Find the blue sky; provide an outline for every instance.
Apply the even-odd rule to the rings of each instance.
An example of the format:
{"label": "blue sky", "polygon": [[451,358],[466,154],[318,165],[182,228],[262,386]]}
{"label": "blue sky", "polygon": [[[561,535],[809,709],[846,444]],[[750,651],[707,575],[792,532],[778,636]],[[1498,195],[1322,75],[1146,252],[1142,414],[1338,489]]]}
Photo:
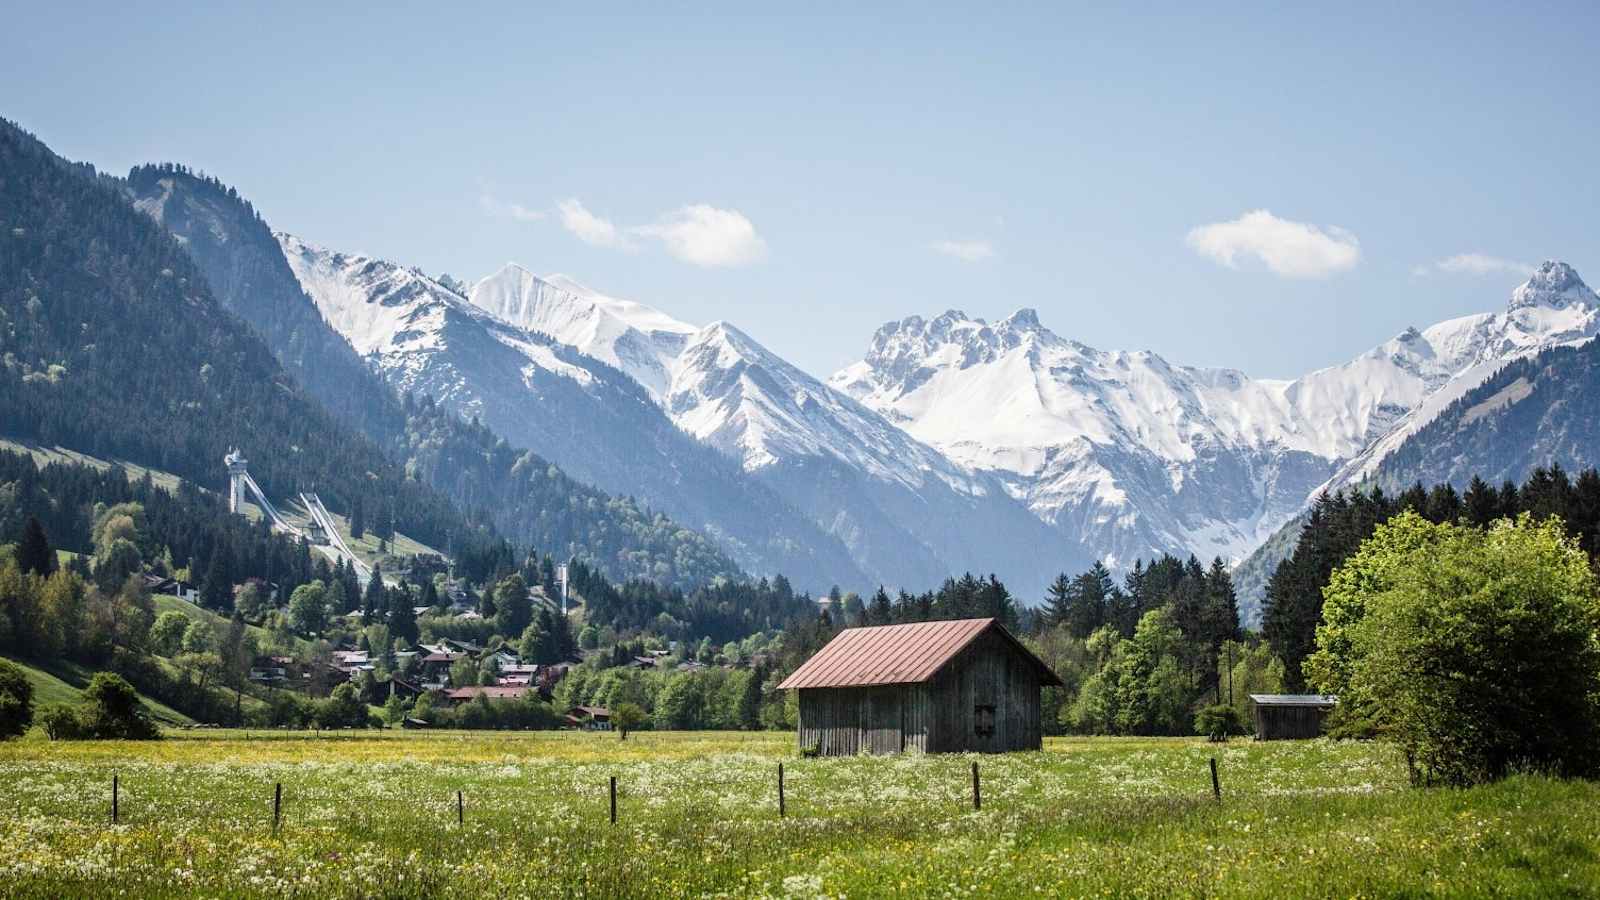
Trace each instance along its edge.
{"label": "blue sky", "polygon": [[66,155],[120,173],[140,161],[184,161],[238,187],[274,226],[315,242],[475,279],[512,260],[657,306],[692,323],[726,318],[819,376],[857,357],[882,321],[954,307],[991,319],[1028,305],[1057,333],[1103,348],[1152,349],[1179,363],[1234,366],[1256,376],[1285,377],[1348,358],[1406,327],[1501,305],[1525,264],[1560,257],[1600,284],[1600,15],[1596,6],[1336,5],[1199,11],[1195,3],[1139,13],[1043,6],[815,6],[803,14],[750,13],[750,5],[586,10],[388,5],[362,11],[279,4],[266,12],[58,4],[11,9],[0,42],[0,110]]}

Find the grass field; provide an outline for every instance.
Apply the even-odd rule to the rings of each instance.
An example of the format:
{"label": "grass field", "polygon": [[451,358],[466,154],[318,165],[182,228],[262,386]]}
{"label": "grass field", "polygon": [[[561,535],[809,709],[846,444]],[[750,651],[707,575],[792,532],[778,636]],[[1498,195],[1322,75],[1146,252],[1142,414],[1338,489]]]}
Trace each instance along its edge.
{"label": "grass field", "polygon": [[[790,735],[690,734],[533,734],[184,732],[152,744],[50,744],[34,737],[0,747],[0,895],[9,896],[628,896],[1256,896],[1591,896],[1600,891],[1600,791],[1595,784],[1524,777],[1471,791],[1406,788],[1400,762],[1384,746],[1328,742],[1212,745],[1192,740],[1049,740],[1043,753],[991,756],[795,759]],[[121,825],[108,824],[111,774],[119,775]],[[776,769],[786,764],[787,818],[777,817]],[[281,829],[270,831],[273,784],[285,790]],[[970,764],[981,764],[982,810],[972,810]],[[1213,801],[1207,763],[1219,759],[1224,799]],[[608,782],[618,777],[619,824],[608,822]],[[464,794],[465,826],[456,825],[457,790]]]}

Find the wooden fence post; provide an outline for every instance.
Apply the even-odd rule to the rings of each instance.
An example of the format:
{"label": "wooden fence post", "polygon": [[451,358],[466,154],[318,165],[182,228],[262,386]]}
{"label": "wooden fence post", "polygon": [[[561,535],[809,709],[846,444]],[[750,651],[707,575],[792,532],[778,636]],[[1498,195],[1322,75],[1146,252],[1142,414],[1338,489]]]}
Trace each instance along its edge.
{"label": "wooden fence post", "polygon": [[981,796],[979,768],[978,763],[974,761],[971,769],[972,787],[973,807],[975,811],[981,810]]}
{"label": "wooden fence post", "polygon": [[273,817],[272,830],[275,835],[279,829],[281,809],[282,787],[279,781],[275,786],[273,805]]}
{"label": "wooden fence post", "polygon": [[617,819],[617,793],[616,788],[617,782],[615,776],[611,776],[609,780],[610,804],[610,823],[615,826]]}
{"label": "wooden fence post", "polygon": [[780,818],[784,818],[786,814],[785,801],[784,765],[781,761],[778,765],[778,805]]}
{"label": "wooden fence post", "polygon": [[1217,762],[1215,757],[1210,757],[1210,771],[1214,795],[1217,802],[1221,802],[1220,780],[1219,780]]}
{"label": "wooden fence post", "polygon": [[462,792],[458,789],[457,796],[458,827],[464,825],[464,802]]}
{"label": "wooden fence post", "polygon": [[113,784],[111,810],[111,816],[113,824],[117,824],[119,820],[119,775],[114,772],[113,779]]}

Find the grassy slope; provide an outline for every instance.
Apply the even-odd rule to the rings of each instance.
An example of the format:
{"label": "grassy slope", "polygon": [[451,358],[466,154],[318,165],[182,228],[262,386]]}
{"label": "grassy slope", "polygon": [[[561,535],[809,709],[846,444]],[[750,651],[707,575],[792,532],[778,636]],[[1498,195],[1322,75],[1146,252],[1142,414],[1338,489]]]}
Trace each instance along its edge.
{"label": "grassy slope", "polygon": [[[0,781],[15,787],[0,795],[0,844],[14,848],[6,893],[17,897],[98,894],[115,888],[134,896],[307,894],[321,896],[440,896],[956,896],[1591,896],[1600,884],[1600,786],[1525,776],[1471,790],[1410,790],[1396,753],[1380,745],[1320,741],[1210,745],[1197,740],[1049,739],[1044,752],[992,756],[796,759],[791,734],[637,733],[624,742],[604,734],[335,733],[211,732],[142,745],[48,745],[35,739],[0,746]],[[124,785],[123,828],[105,829],[105,785],[114,769]],[[275,838],[267,827],[272,785],[283,783],[286,820]],[[774,776],[780,759],[786,766],[788,818],[777,818]],[[1215,755],[1222,771],[1223,803],[1211,799],[1207,760]],[[983,770],[983,810],[970,808],[970,765]],[[619,824],[607,823],[607,778],[617,776]],[[457,789],[465,798],[465,828],[455,825]]]}
{"label": "grassy slope", "polygon": [[[82,691],[93,675],[94,671],[72,663],[60,663],[47,668],[40,667],[37,663],[13,659],[34,685],[36,709],[48,703],[62,703],[75,704],[82,699]],[[179,712],[150,698],[140,695],[156,720],[171,725],[193,724],[193,720]]]}

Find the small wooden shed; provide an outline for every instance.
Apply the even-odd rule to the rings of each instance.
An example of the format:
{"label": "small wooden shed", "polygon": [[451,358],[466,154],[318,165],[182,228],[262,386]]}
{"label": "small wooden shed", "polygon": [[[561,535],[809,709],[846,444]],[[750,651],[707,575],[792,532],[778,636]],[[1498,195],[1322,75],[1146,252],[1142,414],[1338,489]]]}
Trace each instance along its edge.
{"label": "small wooden shed", "polygon": [[1324,718],[1337,704],[1337,698],[1329,695],[1305,694],[1250,694],[1257,740],[1295,739],[1314,738],[1321,734]]}
{"label": "small wooden shed", "polygon": [[1040,688],[1063,685],[1058,676],[995,619],[985,618],[845,629],[779,685],[798,692],[800,747],[831,756],[865,753],[928,752],[998,752],[1039,749],[1042,741]]}

